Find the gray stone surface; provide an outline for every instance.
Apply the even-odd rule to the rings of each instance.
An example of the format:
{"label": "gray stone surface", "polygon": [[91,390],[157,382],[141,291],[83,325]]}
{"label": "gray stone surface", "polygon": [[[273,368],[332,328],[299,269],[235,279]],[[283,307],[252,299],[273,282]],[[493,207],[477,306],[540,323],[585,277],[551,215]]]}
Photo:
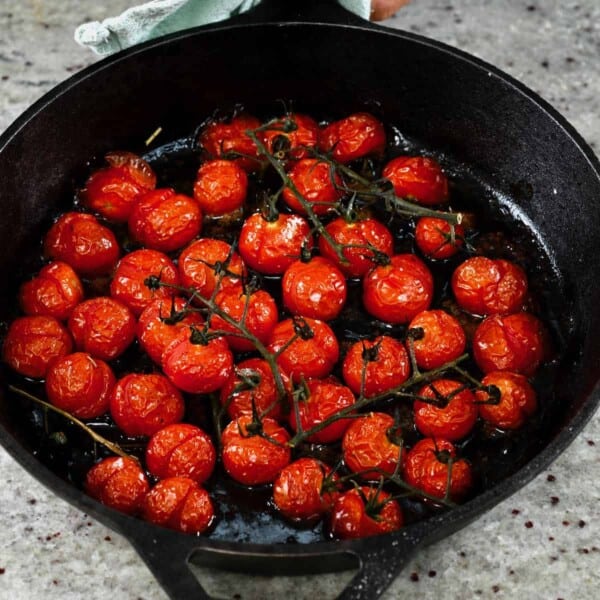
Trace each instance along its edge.
{"label": "gray stone surface", "polygon": [[[545,473],[467,528],[419,553],[385,595],[388,600],[410,596],[414,600],[474,598],[596,599],[600,584],[600,416],[596,416],[574,443]],[[557,107],[596,149],[600,143],[600,1],[590,0],[413,0],[413,4],[385,24],[425,34],[480,56],[517,77]],[[0,449],[0,599],[94,600],[121,599],[162,600],[166,597],[145,566],[125,540],[55,497],[27,474],[4,451]],[[23,2],[0,0],[0,130],[51,87],[96,59],[72,42],[72,29],[85,19],[109,16],[133,3],[126,0],[28,0]],[[268,580],[256,579],[247,582],[230,575],[203,573],[210,588],[225,598],[266,599]],[[273,597],[327,597],[338,579],[278,581]]]}

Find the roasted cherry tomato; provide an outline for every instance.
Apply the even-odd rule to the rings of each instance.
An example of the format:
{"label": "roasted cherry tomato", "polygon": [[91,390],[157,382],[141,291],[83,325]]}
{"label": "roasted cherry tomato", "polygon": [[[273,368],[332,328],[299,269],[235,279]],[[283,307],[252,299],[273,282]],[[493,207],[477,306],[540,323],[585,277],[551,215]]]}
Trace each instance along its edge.
{"label": "roasted cherry tomato", "polygon": [[[303,199],[310,204],[313,212],[317,215],[326,214],[337,201],[343,196],[342,183],[341,179],[328,163],[316,159],[306,158],[295,163],[288,173],[289,178]],[[307,211],[290,186],[284,188],[282,196],[287,205],[296,212],[305,215]]]}
{"label": "roasted cherry tomato", "polygon": [[222,434],[222,459],[225,470],[235,481],[248,486],[259,485],[273,482],[285,466],[289,464],[291,456],[291,452],[288,445],[289,435],[285,429],[274,420],[269,418],[264,418],[260,423],[254,422],[251,416],[244,415],[228,424]]}
{"label": "roasted cherry tomato", "polygon": [[188,477],[199,484],[204,483],[212,474],[216,460],[216,452],[211,439],[203,430],[193,425],[184,423],[174,423],[163,428],[154,433],[147,444],[145,455],[145,460],[148,471],[157,478],[164,479],[171,477]]}
{"label": "roasted cherry tomato", "polygon": [[191,327],[182,330],[178,336],[165,350],[162,357],[162,366],[165,373],[170,380],[177,388],[190,393],[203,394],[219,390],[229,378],[233,371],[233,357],[225,339],[221,337],[207,339],[205,334],[202,330]]}
{"label": "roasted cherry tomato", "polygon": [[475,331],[473,342],[473,352],[476,363],[485,374],[494,371],[512,371],[529,376],[533,375],[546,355],[545,334],[542,323],[535,316],[524,312],[505,316],[495,315],[488,317],[481,322]]}
{"label": "roasted cherry tomato", "polygon": [[10,325],[3,344],[3,359],[12,369],[21,374],[33,378],[44,378],[51,362],[68,354],[72,351],[72,339],[65,327],[55,317],[43,316],[26,316],[15,319]]}
{"label": "roasted cherry tomato", "polygon": [[464,459],[457,459],[455,449],[452,443],[443,439],[434,440],[430,438],[425,438],[416,443],[414,447],[407,453],[404,464],[404,479],[410,485],[436,498],[443,498],[447,497],[453,500],[460,500],[467,494],[472,485],[472,477],[470,464]]}
{"label": "roasted cherry tomato", "polygon": [[[261,290],[245,293],[241,286],[237,287],[232,286],[218,293],[215,298],[215,302],[219,309],[225,313],[238,324],[245,326],[249,333],[256,337],[260,343],[267,344],[274,328],[278,321],[278,312],[276,302],[268,292]],[[210,320],[210,329],[229,332],[233,335],[224,336],[233,351],[247,352],[255,350],[255,345],[252,340],[239,336],[240,332],[238,328],[215,313]]]}
{"label": "roasted cherry tomato", "polygon": [[272,275],[282,274],[291,264],[301,256],[303,247],[310,249],[312,245],[311,229],[307,221],[298,215],[280,214],[272,221],[267,219],[260,213],[255,213],[246,219],[242,227],[238,241],[239,251],[245,262],[253,269],[263,274]]}
{"label": "roasted cherry tomato", "polygon": [[415,241],[418,248],[426,257],[438,260],[443,260],[455,255],[464,245],[464,239],[465,231],[461,224],[452,225],[443,219],[434,217],[422,217],[417,222],[415,230]]}
{"label": "roasted cherry tomato", "polygon": [[268,152],[279,158],[301,159],[308,156],[308,148],[317,146],[319,131],[318,124],[310,117],[300,114],[289,114],[275,122],[268,128],[261,131],[258,136],[266,147]]}
{"label": "roasted cherry tomato", "polygon": [[379,155],[383,153],[386,142],[385,130],[381,122],[368,113],[355,113],[343,119],[331,123],[320,132],[319,141],[319,147],[326,152],[331,152],[333,159],[339,162],[345,163],[371,155]]}
{"label": "roasted cherry tomato", "polygon": [[79,350],[87,352],[96,358],[109,361],[121,355],[135,339],[136,320],[132,313],[126,306],[110,297],[97,297],[83,302],[75,308],[68,322],[68,327],[75,341],[75,345]]}
{"label": "roasted cherry tomato", "polygon": [[111,368],[102,360],[96,359],[87,353],[77,352],[63,357],[52,362],[47,373],[45,385],[47,397],[52,404],[79,418],[86,419],[97,417],[108,411],[110,396],[116,380]]}
{"label": "roasted cherry tomato", "polygon": [[403,344],[389,336],[380,336],[372,340],[362,340],[355,343],[349,348],[343,363],[343,376],[344,380],[354,393],[370,397],[384,393],[403,384],[408,378],[410,374],[410,362],[408,354]]}
{"label": "roasted cherry tomato", "polygon": [[176,294],[173,288],[159,285],[155,286],[149,284],[149,279],[153,278],[158,282],[176,286],[180,283],[177,268],[171,260],[164,254],[158,251],[150,249],[140,249],[127,254],[119,261],[110,285],[110,295],[124,304],[137,316],[156,298],[170,298]]}
{"label": "roasted cherry tomato", "polygon": [[278,510],[289,520],[303,523],[316,521],[331,510],[332,506],[339,494],[336,483],[337,477],[327,465],[314,458],[301,458],[286,466],[279,474],[273,484],[273,501]]}
{"label": "roasted cherry tomato", "polygon": [[200,296],[209,299],[217,287],[221,290],[231,286],[239,286],[240,278],[245,273],[245,267],[239,255],[234,251],[230,245],[223,241],[211,238],[203,238],[193,242],[184,249],[179,256],[178,265],[182,285],[195,290]]}
{"label": "roasted cherry tomato", "polygon": [[413,344],[415,357],[418,367],[428,370],[437,368],[456,359],[464,352],[466,345],[466,336],[460,323],[456,318],[442,310],[435,309],[421,312],[416,315],[409,324],[409,331],[414,333]]}
{"label": "roasted cherry tomato", "polygon": [[147,248],[164,252],[170,252],[178,249],[186,245],[200,233],[202,224],[202,212],[199,205],[194,199],[182,194],[176,194],[172,188],[165,188],[147,192],[140,196],[129,217],[128,226],[132,238]]}
{"label": "roasted cherry tomato", "polygon": [[399,254],[392,256],[389,264],[375,267],[365,277],[363,281],[363,302],[366,309],[373,316],[383,321],[396,324],[407,323],[420,312],[429,308],[433,297],[433,289],[434,283],[432,274],[423,262],[412,254]]}
{"label": "roasted cherry tomato", "polygon": [[202,164],[198,171],[193,191],[194,197],[206,215],[219,216],[232,212],[242,207],[246,198],[248,186],[248,179],[245,171],[235,162],[226,160],[213,160]]}
{"label": "roasted cherry tomato", "polygon": [[96,171],[90,176],[80,194],[85,206],[109,220],[117,222],[126,222],[139,195],[156,187],[156,177],[148,163],[138,156],[128,152],[115,152],[106,155],[105,159],[110,166]]}
{"label": "roasted cherry tomato", "polygon": [[277,324],[273,331],[269,345],[268,350],[277,355],[277,362],[280,368],[290,376],[294,382],[299,382],[303,378],[318,378],[325,377],[330,374],[339,357],[339,345],[333,332],[327,324],[319,320],[301,317],[289,318]]}
{"label": "roasted cherry tomato", "polygon": [[400,473],[402,454],[402,433],[400,427],[389,414],[378,412],[372,412],[353,420],[344,435],[342,447],[344,461],[346,465],[352,472],[360,474],[363,479],[378,480],[382,476],[382,472],[392,474],[396,471]]}
{"label": "roasted cherry tomato", "polygon": [[[303,431],[308,431],[340,412],[354,405],[355,398],[351,390],[334,379],[330,378],[325,380],[315,379],[309,379],[305,384],[305,397],[301,397],[298,401],[298,411]],[[351,422],[350,418],[343,418],[335,421],[307,438],[309,442],[325,444],[340,440]],[[298,432],[295,410],[290,409],[290,424],[293,430]]]}
{"label": "roasted cherry tomato", "polygon": [[92,467],[86,475],[85,488],[88,494],[102,503],[114,509],[127,514],[133,515],[139,512],[143,501],[150,487],[145,475],[139,464],[133,458],[123,457],[110,457],[104,459]]}
{"label": "roasted cherry tomato", "polygon": [[498,428],[508,430],[517,429],[523,426],[528,419],[537,410],[537,400],[535,391],[524,376],[519,374],[505,371],[494,371],[487,374],[481,381],[483,386],[495,386],[499,397],[495,399],[493,393],[486,389],[478,390],[474,393],[479,404],[479,414],[485,421]]}
{"label": "roasted cherry tomato", "polygon": [[341,271],[329,260],[320,256],[316,256],[307,261],[298,260],[291,264],[285,272],[282,281],[283,305],[293,314],[327,321],[337,317],[345,305],[347,293],[346,279]]}
{"label": "roasted cherry tomato", "polygon": [[182,418],[184,413],[184,401],[179,391],[162,375],[155,373],[147,374],[131,373],[118,380],[112,391],[110,399],[110,414],[117,425],[127,436],[151,436],[168,425],[179,422]]}
{"label": "roasted cherry tomato", "polygon": [[21,286],[19,294],[20,305],[26,314],[51,316],[61,320],[68,319],[76,305],[83,300],[84,292],[82,284],[74,270],[66,263],[57,261],[44,266],[36,277],[26,282]]}
{"label": "roasted cherry tomato", "polygon": [[477,315],[508,314],[521,310],[528,290],[527,276],[519,266],[509,261],[501,259],[491,259],[481,256],[477,256],[468,259],[456,268],[452,276],[451,285],[456,300],[460,307],[469,312]]}
{"label": "roasted cherry tomato", "polygon": [[214,508],[208,492],[191,479],[186,477],[171,477],[159,481],[145,497],[142,504],[142,515],[145,520],[164,527],[185,533],[198,534],[205,532],[210,526],[214,520]]}
{"label": "roasted cherry tomato", "polygon": [[67,263],[79,274],[85,276],[105,275],[111,272],[118,261],[119,253],[119,247],[116,239],[111,230],[100,224],[93,215],[75,212],[69,212],[64,214],[55,222],[46,235],[44,242],[44,253],[49,258]]}
{"label": "roasted cherry tomato", "polygon": [[333,536],[343,539],[361,538],[395,531],[401,528],[403,524],[403,515],[400,506],[396,500],[391,498],[390,494],[377,488],[364,486],[357,489],[352,489],[340,495],[336,500],[332,509],[330,530]]}
{"label": "roasted cherry tomato", "polygon": [[382,177],[389,180],[393,186],[396,196],[410,199],[422,205],[434,205],[447,202],[448,198],[448,181],[438,162],[431,158],[414,156],[400,156],[387,163],[382,172]]}
{"label": "roasted cherry tomato", "polygon": [[350,223],[341,217],[327,224],[325,228],[335,243],[345,246],[342,253],[346,260],[342,261],[325,236],[319,237],[319,250],[322,255],[335,263],[347,275],[353,277],[362,277],[377,264],[380,254],[384,258],[392,256],[394,243],[392,234],[387,227],[375,219],[371,218],[364,218]]}
{"label": "roasted cherry tomato", "polygon": [[474,394],[462,383],[448,379],[438,379],[421,387],[417,395],[423,400],[416,400],[413,407],[415,425],[422,435],[436,439],[440,438],[450,441],[455,441],[463,438],[469,434],[475,425],[478,416],[478,412]]}

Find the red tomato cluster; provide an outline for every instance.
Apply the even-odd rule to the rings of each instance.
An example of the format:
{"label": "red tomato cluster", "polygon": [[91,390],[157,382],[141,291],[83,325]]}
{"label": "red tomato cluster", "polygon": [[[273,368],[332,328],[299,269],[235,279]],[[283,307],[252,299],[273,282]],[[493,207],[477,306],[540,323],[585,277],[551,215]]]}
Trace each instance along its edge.
{"label": "red tomato cluster", "polygon": [[[324,517],[333,537],[352,538],[393,531],[403,525],[402,505],[394,496],[399,484],[434,503],[461,500],[471,492],[475,478],[469,461],[460,456],[460,445],[481,423],[504,432],[522,427],[538,406],[530,379],[547,356],[547,337],[541,320],[526,311],[528,296],[527,274],[517,263],[505,259],[466,255],[465,228],[443,213],[431,214],[423,206],[443,207],[451,201],[451,188],[440,163],[427,156],[395,156],[382,165],[387,148],[384,124],[368,113],[357,113],[322,126],[306,115],[290,114],[264,124],[247,114],[205,124],[199,138],[202,154],[191,197],[171,188],[156,188],[157,178],[148,162],[127,152],[107,155],[107,166],[92,173],[78,197],[85,212],[68,212],[58,217],[44,238],[45,266],[20,288],[19,301],[24,315],[11,322],[3,344],[3,361],[24,377],[44,380],[48,402],[82,420],[108,415],[123,435],[140,439],[145,451],[138,458],[104,458],[90,469],[84,486],[90,495],[113,508],[183,532],[207,532],[216,519],[210,493],[215,468],[242,486],[273,486],[273,504],[285,519],[309,525]],[[380,165],[372,186],[415,206],[414,236],[416,253],[397,241],[379,211],[354,204],[376,194],[360,174],[350,178],[355,160]],[[372,335],[345,335],[346,315],[358,308],[361,320],[375,322]],[[262,174],[268,167],[281,178],[281,189],[263,206]],[[204,431],[190,416],[198,405],[211,406],[216,415],[212,431]],[[123,361],[135,348],[150,359],[141,370],[123,369]],[[471,351],[477,368],[467,376],[452,367]],[[454,266],[450,281],[436,281],[434,265],[442,261]],[[393,409],[409,401],[411,426],[401,425]],[[226,222],[225,235],[212,234],[211,222]],[[339,465],[327,464],[320,457],[337,453]],[[130,242],[119,245],[125,223]],[[310,454],[325,444],[330,454]],[[474,335],[463,325],[476,322]],[[451,304],[438,301],[442,291]]]}

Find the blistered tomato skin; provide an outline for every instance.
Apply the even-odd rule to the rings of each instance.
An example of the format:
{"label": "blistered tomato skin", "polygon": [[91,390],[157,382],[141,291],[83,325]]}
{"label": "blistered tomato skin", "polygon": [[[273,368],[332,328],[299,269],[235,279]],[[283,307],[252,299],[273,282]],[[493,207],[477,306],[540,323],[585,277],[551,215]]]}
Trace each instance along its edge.
{"label": "blistered tomato skin", "polygon": [[367,218],[352,222],[348,222],[341,216],[327,224],[325,229],[334,241],[341,245],[349,246],[342,251],[346,261],[341,261],[339,257],[325,236],[319,237],[319,250],[321,254],[333,262],[347,275],[351,277],[362,277],[377,264],[375,252],[371,251],[368,246],[372,247],[376,251],[388,257],[392,256],[394,243],[393,236],[387,227],[375,219]]}
{"label": "blistered tomato skin", "polygon": [[119,247],[116,239],[111,230],[100,224],[93,215],[75,212],[68,212],[61,216],[51,227],[44,240],[44,254],[51,259],[64,262],[71,266],[79,275],[91,277],[111,273],[119,258]]}
{"label": "blistered tomato skin", "polygon": [[285,466],[289,464],[291,457],[291,451],[288,445],[289,435],[285,429],[274,420],[269,418],[264,418],[261,423],[262,435],[247,429],[253,425],[251,416],[241,416],[226,427],[221,437],[223,466],[230,477],[239,483],[250,486],[259,485],[273,482]]}
{"label": "blistered tomato skin", "polygon": [[452,442],[466,437],[472,430],[477,420],[478,412],[474,394],[460,382],[448,379],[438,379],[422,387],[417,393],[419,397],[430,401],[415,400],[413,407],[415,424],[420,433],[426,437],[445,439]]}
{"label": "blistered tomato skin", "polygon": [[145,497],[142,503],[142,515],[145,520],[164,527],[185,533],[198,534],[205,532],[215,520],[214,508],[208,492],[191,479],[186,477],[172,477],[159,481]]}
{"label": "blistered tomato skin", "polygon": [[454,271],[451,281],[452,290],[456,300],[460,307],[469,312],[478,315],[509,314],[521,310],[528,291],[527,275],[516,263],[501,259],[491,259],[481,256],[476,256],[466,260]]}
{"label": "blistered tomato skin", "polygon": [[55,406],[81,419],[87,419],[100,416],[108,411],[110,396],[116,380],[111,368],[102,360],[93,358],[89,353],[77,352],[53,361],[48,370],[45,385],[46,393],[49,401]]}
{"label": "blistered tomato skin", "polygon": [[51,316],[63,321],[68,319],[76,305],[84,299],[84,291],[81,281],[73,269],[65,262],[55,261],[43,267],[37,276],[23,284],[20,289],[19,296],[20,306],[27,315],[36,315]]}
{"label": "blistered tomato skin", "polygon": [[109,297],[98,297],[81,302],[74,310],[68,322],[68,327],[73,337],[77,349],[86,352],[99,359],[109,361],[118,357],[128,348],[135,338],[136,322],[132,312],[123,304]]}
{"label": "blistered tomato skin", "polygon": [[411,199],[421,205],[435,205],[447,202],[448,198],[448,181],[439,164],[432,158],[413,156],[400,156],[387,163],[382,172],[382,177],[389,180],[393,185],[396,196]]}
{"label": "blistered tomato skin", "polygon": [[[380,336],[372,340],[362,340],[355,343],[350,347],[344,359],[342,370],[344,381],[355,394],[363,393],[366,398],[384,393],[403,384],[408,378],[410,374],[410,360],[405,347],[401,342],[389,336]],[[363,386],[363,369],[364,371],[364,389]]]}
{"label": "blistered tomato skin", "polygon": [[505,316],[495,315],[488,317],[481,322],[475,331],[473,342],[473,353],[475,361],[480,369],[486,374],[495,371],[511,371],[528,376],[533,375],[543,360],[546,353],[545,340],[545,335],[542,323],[535,316],[524,312]]}
{"label": "blistered tomato skin", "polygon": [[308,261],[298,260],[291,264],[285,272],[282,279],[282,290],[284,306],[294,315],[318,319],[325,321],[334,319],[339,315],[345,304],[347,295],[346,279],[341,271],[329,260],[319,256],[315,256]]}
{"label": "blistered tomato skin", "polygon": [[[276,155],[280,147],[282,148],[286,158],[297,160],[305,158],[310,154],[307,148],[315,147],[317,144],[319,132],[318,124],[310,117],[305,115],[292,113],[281,119],[273,123],[270,128],[264,130],[259,133],[259,137],[270,153]],[[287,132],[283,130],[286,121],[292,122],[294,126],[292,130]]]}
{"label": "blistered tomato skin", "polygon": [[109,457],[94,465],[87,473],[85,484],[86,492],[103,504],[126,514],[134,515],[139,513],[144,499],[150,487],[145,475],[139,464],[133,458],[123,457]]}
{"label": "blistered tomato skin", "polygon": [[418,248],[426,257],[437,260],[445,260],[456,254],[464,245],[464,238],[465,232],[463,227],[458,224],[454,225],[454,233],[452,233],[452,225],[443,219],[434,217],[423,217],[419,219],[415,228],[415,241]]}
{"label": "blistered tomato skin", "polygon": [[184,413],[184,402],[180,393],[169,381],[166,377],[156,373],[148,374],[131,373],[119,379],[113,389],[110,399],[110,414],[117,425],[127,436],[151,436],[167,425],[181,421]]}
{"label": "blistered tomato skin", "polygon": [[73,343],[68,331],[56,318],[47,316],[26,316],[15,319],[10,325],[5,337],[3,345],[3,360],[14,370],[22,375],[36,379],[44,378],[51,363],[55,360],[69,354],[72,350]]}
{"label": "blistered tomato skin", "polygon": [[200,233],[202,224],[202,212],[197,202],[192,198],[183,194],[176,194],[174,190],[166,188],[147,192],[141,195],[132,210],[128,220],[129,231],[133,239],[145,247],[162,252],[170,252],[178,249],[186,245]]}
{"label": "blistered tomato skin", "polygon": [[242,207],[246,198],[248,186],[248,180],[246,172],[235,162],[224,160],[214,160],[203,163],[198,170],[193,192],[195,198],[205,215],[220,216],[234,211]]}
{"label": "blistered tomato skin", "polygon": [[312,244],[311,229],[307,221],[301,216],[281,213],[272,221],[267,220],[261,213],[255,213],[246,219],[241,230],[238,243],[240,254],[249,267],[263,274],[272,275],[282,274],[294,261],[300,258],[303,246],[310,250]]}
{"label": "blistered tomato skin", "polygon": [[320,132],[319,141],[319,147],[326,152],[331,152],[333,159],[342,163],[347,163],[362,157],[381,154],[385,150],[386,138],[385,131],[382,123],[373,116],[367,113],[355,113],[343,119],[331,123]]}
{"label": "blistered tomato skin", "polygon": [[150,439],[146,448],[145,458],[148,471],[159,479],[165,479],[171,477],[188,477],[199,484],[204,483],[212,474],[216,460],[216,452],[210,437],[201,429],[193,425],[184,423],[176,423],[165,427],[156,432]]}
{"label": "blistered tomato skin", "polygon": [[478,390],[474,393],[479,404],[479,413],[482,418],[493,426],[505,430],[513,430],[522,427],[535,412],[537,408],[537,399],[535,391],[526,378],[522,375],[505,371],[495,371],[487,374],[481,381],[483,386],[495,386],[498,390],[500,395],[498,403],[490,403],[491,395],[485,390]]}
{"label": "blistered tomato skin", "polygon": [[420,312],[429,308],[433,297],[433,289],[434,283],[432,274],[424,263],[413,254],[397,254],[390,259],[390,264],[375,267],[365,277],[363,281],[363,303],[367,311],[375,317],[383,321],[395,324],[407,323]]}

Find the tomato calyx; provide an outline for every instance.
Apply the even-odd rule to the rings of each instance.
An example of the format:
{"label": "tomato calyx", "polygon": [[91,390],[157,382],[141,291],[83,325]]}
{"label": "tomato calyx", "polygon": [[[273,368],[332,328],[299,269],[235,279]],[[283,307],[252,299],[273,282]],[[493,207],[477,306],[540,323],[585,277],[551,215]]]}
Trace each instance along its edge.
{"label": "tomato calyx", "polygon": [[380,521],[381,517],[381,513],[383,509],[390,501],[394,500],[394,496],[390,496],[380,501],[380,497],[383,489],[384,478],[381,477],[374,494],[369,494],[368,498],[360,486],[356,482],[352,481],[354,488],[364,503],[364,513],[370,518],[376,521]]}
{"label": "tomato calyx", "polygon": [[292,318],[293,324],[293,328],[296,335],[304,341],[312,339],[315,335],[312,329],[304,318],[300,316],[295,316]]}
{"label": "tomato calyx", "polygon": [[502,393],[499,387],[493,384],[491,385],[481,386],[479,389],[484,392],[487,393],[488,397],[486,400],[477,400],[473,403],[480,405],[498,405],[500,402]]}
{"label": "tomato calyx", "polygon": [[381,338],[376,342],[372,346],[368,347],[363,343],[363,349],[361,355],[364,363],[373,362],[377,361],[382,342]]}

